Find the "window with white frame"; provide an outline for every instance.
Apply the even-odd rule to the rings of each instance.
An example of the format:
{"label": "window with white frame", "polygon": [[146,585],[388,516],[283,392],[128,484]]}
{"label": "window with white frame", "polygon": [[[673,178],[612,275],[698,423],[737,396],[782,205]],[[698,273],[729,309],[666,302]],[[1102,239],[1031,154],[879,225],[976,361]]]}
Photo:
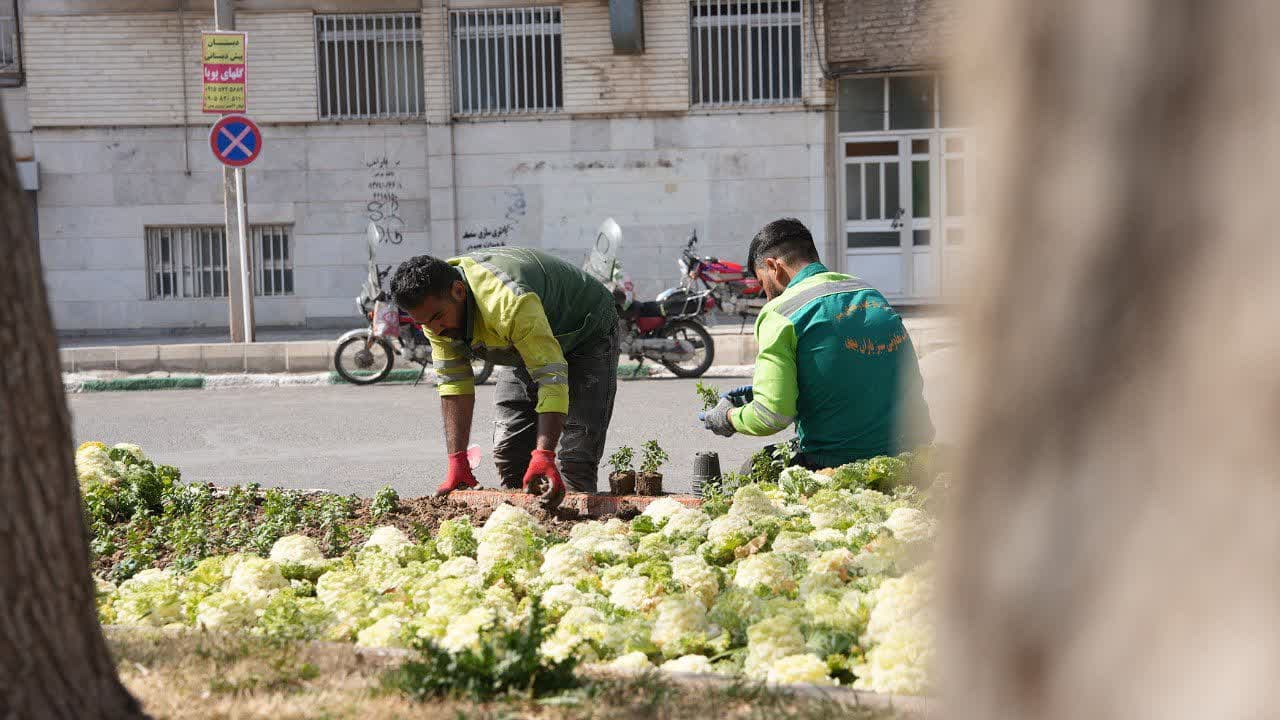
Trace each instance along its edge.
{"label": "window with white frame", "polygon": [[968,124],[952,104],[942,102],[945,84],[939,76],[933,74],[841,79],[839,83],[838,98],[839,132],[873,132],[964,127]]}
{"label": "window with white frame", "polygon": [[459,115],[494,115],[559,111],[563,107],[562,84],[562,29],[560,7],[529,7],[525,8],[467,10],[450,11],[454,112]]}
{"label": "window with white frame", "polygon": [[19,29],[16,0],[10,0],[6,2],[0,2],[0,82],[10,86],[21,79],[21,58]]}
{"label": "window with white frame", "polygon": [[704,107],[789,103],[802,98],[802,8],[800,0],[728,0],[694,0],[690,6],[690,88],[692,105]]}
{"label": "window with white frame", "polygon": [[420,14],[415,13],[316,15],[315,22],[318,80],[319,114],[322,119],[386,119],[419,117],[423,114],[423,52]]}
{"label": "window with white frame", "polygon": [[[230,263],[228,258],[224,228],[220,226],[168,226],[146,228],[146,259],[148,271],[148,295],[150,299],[182,299],[227,297],[228,293]],[[250,227],[251,248],[256,296],[282,296],[294,294],[292,225],[255,225]]]}

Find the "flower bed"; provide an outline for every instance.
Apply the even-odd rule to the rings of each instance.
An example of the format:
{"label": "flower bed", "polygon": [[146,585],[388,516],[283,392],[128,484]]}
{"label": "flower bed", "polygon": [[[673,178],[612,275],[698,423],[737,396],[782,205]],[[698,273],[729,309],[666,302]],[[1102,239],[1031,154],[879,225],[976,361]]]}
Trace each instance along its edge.
{"label": "flower bed", "polygon": [[364,505],[350,498],[274,499],[251,504],[242,488],[215,499],[208,487],[182,485],[175,470],[152,465],[135,446],[84,445],[76,458],[98,560],[100,617],[104,623],[237,629],[269,638],[349,641],[373,647],[407,647],[424,640],[453,653],[480,644],[493,633],[519,626],[537,597],[552,625],[540,651],[549,659],[573,658],[627,668],[734,674],[780,683],[846,684],[891,694],[927,693],[933,648],[929,562],[935,522],[927,508],[940,486],[919,490],[927,456],[879,458],[820,473],[788,468],[775,484],[748,484],[710,495],[700,510],[660,498],[636,518],[568,523],[503,504],[482,518],[459,506],[455,517],[408,528],[390,522],[400,504],[384,496]]}

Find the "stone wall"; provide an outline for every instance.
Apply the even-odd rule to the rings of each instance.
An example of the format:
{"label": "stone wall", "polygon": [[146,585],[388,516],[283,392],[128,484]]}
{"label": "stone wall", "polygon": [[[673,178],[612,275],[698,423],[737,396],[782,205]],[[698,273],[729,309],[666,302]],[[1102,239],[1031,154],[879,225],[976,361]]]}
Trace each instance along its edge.
{"label": "stone wall", "polygon": [[[493,242],[539,247],[579,264],[586,257],[599,222],[612,215],[624,228],[623,263],[643,294],[651,295],[678,281],[675,259],[691,231],[697,228],[702,252],[743,261],[750,238],[762,224],[784,214],[804,219],[823,247],[827,209],[825,117],[818,111],[653,118],[491,122],[446,127],[389,123],[266,125],[264,153],[247,172],[250,223],[294,225],[295,296],[257,299],[257,318],[262,326],[326,324],[354,316],[353,301],[364,275],[364,230],[384,172],[393,173],[396,218],[383,223],[401,232],[400,242],[379,247],[378,262],[390,264],[416,253],[452,254]],[[148,300],[144,229],[159,225],[222,225],[223,211],[219,171],[208,149],[207,130],[158,127],[154,128],[38,129],[34,148],[40,164],[39,222],[42,249],[56,324],[61,331],[220,326],[227,323],[226,300]]]}
{"label": "stone wall", "polygon": [[827,61],[833,72],[840,73],[927,68],[941,66],[956,20],[955,0],[826,0],[826,21]]}

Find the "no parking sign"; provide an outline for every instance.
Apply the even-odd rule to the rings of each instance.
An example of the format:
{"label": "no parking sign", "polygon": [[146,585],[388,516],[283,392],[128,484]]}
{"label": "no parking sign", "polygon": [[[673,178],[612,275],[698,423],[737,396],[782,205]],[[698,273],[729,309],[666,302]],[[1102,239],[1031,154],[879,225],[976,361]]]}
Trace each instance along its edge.
{"label": "no parking sign", "polygon": [[255,160],[261,151],[263,143],[262,133],[256,124],[246,117],[238,115],[229,115],[220,119],[213,125],[210,135],[210,145],[215,156],[221,163],[233,167],[245,167]]}

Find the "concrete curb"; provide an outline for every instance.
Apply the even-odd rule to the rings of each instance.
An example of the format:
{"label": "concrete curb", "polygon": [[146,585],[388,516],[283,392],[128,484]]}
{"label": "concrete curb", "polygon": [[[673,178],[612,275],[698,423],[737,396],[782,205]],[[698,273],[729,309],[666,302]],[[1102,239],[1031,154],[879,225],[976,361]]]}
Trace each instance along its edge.
{"label": "concrete curb", "polygon": [[[803,683],[790,684],[780,683],[760,683],[771,690],[799,697],[824,700],[847,706],[894,710],[900,714],[911,717],[940,717],[940,705],[937,699],[931,697],[892,695],[840,686],[826,686]],[[752,686],[752,681],[740,676],[699,673],[675,672],[657,670],[641,671],[613,668],[606,665],[583,665],[579,671],[581,676],[601,678],[636,678],[655,673],[660,677],[688,687],[721,687],[739,685]]]}
{"label": "concrete curb", "polygon": [[[747,687],[762,686],[773,691],[799,697],[824,700],[849,707],[863,707],[896,711],[899,715],[914,718],[941,718],[941,701],[933,697],[884,694],[846,687],[805,684],[760,683],[741,676],[663,671],[659,670],[641,671],[625,670],[597,664],[582,664],[576,673],[584,680],[625,680],[642,678],[651,675],[687,688],[724,687],[742,686]],[[307,642],[310,646],[350,652],[380,667],[388,668],[419,656],[416,651],[400,648],[363,647],[355,644],[316,640]],[[129,636],[163,638],[203,635],[208,632],[189,627],[167,628],[108,624],[100,626],[108,640]]]}
{"label": "concrete curb", "polygon": [[[131,373],[174,372],[189,374],[242,373],[298,373],[332,371],[336,340],[309,340],[305,341],[265,342],[249,344],[215,343],[161,344],[77,347],[62,348],[58,351],[63,372],[72,373],[103,371]],[[753,335],[715,334],[715,361],[722,364],[736,364],[753,362],[757,347]]]}
{"label": "concrete curb", "polygon": [[75,390],[67,388],[68,392],[138,391],[147,390],[180,389],[202,389],[205,385],[205,378],[196,376],[156,377],[144,377],[139,377],[81,381]]}
{"label": "concrete curb", "polygon": [[[338,384],[348,384],[335,371],[293,374],[285,373],[250,373],[165,375],[161,373],[120,377],[100,377],[86,373],[64,373],[64,392],[71,393],[186,389],[210,390],[279,387],[296,387]],[[646,367],[639,376],[633,375],[630,368],[620,366],[619,381],[675,378],[674,374],[660,366]],[[753,365],[713,366],[704,374],[704,378],[752,377]],[[378,384],[410,384],[419,378],[420,370],[415,368],[392,369],[388,377]],[[434,385],[436,378],[434,371],[429,368],[420,381],[425,385]]]}

